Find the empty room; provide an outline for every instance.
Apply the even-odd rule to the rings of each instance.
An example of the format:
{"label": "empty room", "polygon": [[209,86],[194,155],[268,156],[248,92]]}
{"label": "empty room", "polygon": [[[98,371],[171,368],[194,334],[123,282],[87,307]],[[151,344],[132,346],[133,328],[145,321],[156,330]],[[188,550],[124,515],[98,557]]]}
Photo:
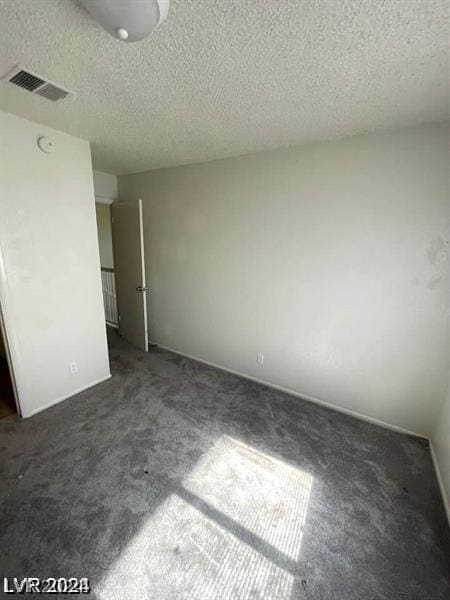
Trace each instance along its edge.
{"label": "empty room", "polygon": [[0,594],[6,597],[65,598],[73,594],[91,600],[449,600],[450,589],[450,2],[441,0],[1,0],[0,11]]}

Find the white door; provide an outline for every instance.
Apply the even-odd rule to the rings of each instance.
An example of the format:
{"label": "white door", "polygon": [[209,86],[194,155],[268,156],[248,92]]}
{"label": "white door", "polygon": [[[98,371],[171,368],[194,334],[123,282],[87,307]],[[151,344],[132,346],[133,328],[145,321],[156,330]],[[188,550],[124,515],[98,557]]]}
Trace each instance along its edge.
{"label": "white door", "polygon": [[119,331],[123,338],[135,346],[147,352],[148,348],[147,319],[145,267],[144,260],[143,215],[142,200],[126,202],[117,202],[112,204],[112,228],[116,287],[119,321]]}

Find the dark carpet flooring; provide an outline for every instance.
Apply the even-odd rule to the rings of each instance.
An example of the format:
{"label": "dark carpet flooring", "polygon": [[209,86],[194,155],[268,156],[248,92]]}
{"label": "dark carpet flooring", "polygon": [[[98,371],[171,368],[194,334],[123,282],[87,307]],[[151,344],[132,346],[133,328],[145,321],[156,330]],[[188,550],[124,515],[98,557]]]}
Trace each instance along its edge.
{"label": "dark carpet flooring", "polygon": [[[89,577],[92,589],[88,597],[103,600],[449,600],[449,529],[426,441],[389,431],[157,349],[146,355],[130,347],[114,333],[110,335],[112,379],[25,421],[13,416],[0,420],[0,577]],[[25,597],[56,597],[28,593]]]}

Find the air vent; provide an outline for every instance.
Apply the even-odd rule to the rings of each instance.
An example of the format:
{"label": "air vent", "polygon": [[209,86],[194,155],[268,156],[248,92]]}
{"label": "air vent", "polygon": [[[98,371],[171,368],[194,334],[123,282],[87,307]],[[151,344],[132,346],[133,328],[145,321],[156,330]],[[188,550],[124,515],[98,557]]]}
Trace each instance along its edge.
{"label": "air vent", "polygon": [[48,99],[54,101],[65,98],[70,92],[67,91],[50,83],[46,83],[46,84],[38,89],[35,93]]}
{"label": "air vent", "polygon": [[16,66],[3,77],[1,78],[4,83],[8,83],[14,85],[52,101],[56,101],[65,98],[73,93],[63,87],[40,76],[20,66]]}
{"label": "air vent", "polygon": [[35,76],[28,72],[24,70],[20,70],[18,73],[9,79],[10,83],[12,83],[29,91],[33,91],[44,84],[46,82],[40,78]]}

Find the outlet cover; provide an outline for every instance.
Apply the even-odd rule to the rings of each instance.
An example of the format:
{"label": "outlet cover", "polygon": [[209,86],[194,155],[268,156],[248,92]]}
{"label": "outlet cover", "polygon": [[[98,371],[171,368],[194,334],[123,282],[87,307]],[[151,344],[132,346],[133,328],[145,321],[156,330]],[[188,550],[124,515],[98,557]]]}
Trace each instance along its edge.
{"label": "outlet cover", "polygon": [[76,362],[71,362],[70,365],[70,373],[73,375],[77,373],[78,373],[78,366]]}

